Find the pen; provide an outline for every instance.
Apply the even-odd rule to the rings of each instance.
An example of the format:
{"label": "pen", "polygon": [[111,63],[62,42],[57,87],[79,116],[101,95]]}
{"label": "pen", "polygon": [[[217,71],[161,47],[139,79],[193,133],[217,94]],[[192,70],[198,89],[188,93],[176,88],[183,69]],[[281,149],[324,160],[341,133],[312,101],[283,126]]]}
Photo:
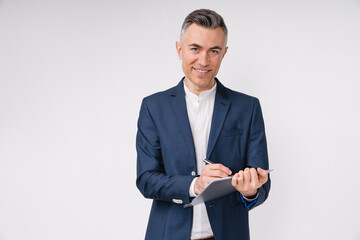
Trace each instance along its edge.
{"label": "pen", "polygon": [[209,164],[215,164],[211,161],[206,159],[202,160],[204,161],[206,165]]}
{"label": "pen", "polygon": [[[209,164],[215,164],[211,161],[206,159],[202,160],[204,161],[206,165]],[[269,173],[273,171],[273,170],[274,169],[272,169],[265,170]]]}

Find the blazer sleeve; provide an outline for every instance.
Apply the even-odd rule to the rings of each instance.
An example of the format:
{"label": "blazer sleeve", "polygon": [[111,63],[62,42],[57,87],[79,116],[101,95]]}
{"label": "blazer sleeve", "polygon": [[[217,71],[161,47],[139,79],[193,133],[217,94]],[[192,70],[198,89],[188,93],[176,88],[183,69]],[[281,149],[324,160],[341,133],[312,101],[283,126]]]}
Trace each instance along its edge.
{"label": "blazer sleeve", "polygon": [[167,144],[161,142],[158,130],[148,106],[147,98],[145,98],[142,103],[138,123],[138,129],[136,139],[137,161],[137,176],[136,185],[145,198],[147,198],[164,201],[172,201],[179,204],[186,204],[190,202],[189,189],[191,183],[194,178],[193,176],[187,176],[181,175],[171,176],[166,174],[162,153],[162,144]]}
{"label": "blazer sleeve", "polygon": [[[264,122],[263,118],[260,104],[258,99],[255,99],[253,106],[252,116],[251,121],[250,129],[248,138],[247,155],[246,153],[247,164],[245,164],[249,167],[253,167],[255,168],[260,167],[263,169],[267,169],[269,168],[267,148],[266,138],[265,131]],[[267,199],[270,189],[271,183],[270,176],[269,174],[269,179],[264,185],[259,188],[259,193],[255,203],[251,207],[247,208],[250,210],[255,207],[260,205]]]}

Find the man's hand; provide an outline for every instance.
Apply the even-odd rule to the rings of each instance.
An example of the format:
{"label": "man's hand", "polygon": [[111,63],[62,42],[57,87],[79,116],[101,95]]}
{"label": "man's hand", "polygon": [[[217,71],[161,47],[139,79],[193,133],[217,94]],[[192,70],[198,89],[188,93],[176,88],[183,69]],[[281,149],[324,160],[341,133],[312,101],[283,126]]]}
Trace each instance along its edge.
{"label": "man's hand", "polygon": [[246,168],[243,170],[241,170],[233,176],[232,181],[232,185],[244,196],[250,198],[255,197],[257,193],[259,188],[265,183],[268,181],[268,173],[267,171],[260,168],[257,169],[253,168]]}
{"label": "man's hand", "polygon": [[227,177],[231,174],[231,170],[221,164],[209,164],[207,165],[206,165],[202,173],[195,182],[194,189],[195,194],[197,195],[201,193],[211,181],[218,178],[222,178]]}

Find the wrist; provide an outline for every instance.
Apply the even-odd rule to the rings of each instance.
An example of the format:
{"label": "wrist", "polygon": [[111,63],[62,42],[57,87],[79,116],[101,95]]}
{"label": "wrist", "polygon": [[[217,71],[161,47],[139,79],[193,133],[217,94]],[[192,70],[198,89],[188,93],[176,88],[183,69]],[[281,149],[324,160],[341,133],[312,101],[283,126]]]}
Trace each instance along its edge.
{"label": "wrist", "polygon": [[258,189],[257,188],[254,192],[244,193],[243,196],[249,199],[253,199],[257,197],[258,193]]}
{"label": "wrist", "polygon": [[194,193],[197,195],[201,192],[199,188],[199,181],[198,183],[199,177],[197,177],[195,181],[194,188]]}
{"label": "wrist", "polygon": [[191,197],[196,197],[197,195],[195,192],[195,183],[197,179],[197,177],[193,179],[190,186],[189,191],[190,198]]}

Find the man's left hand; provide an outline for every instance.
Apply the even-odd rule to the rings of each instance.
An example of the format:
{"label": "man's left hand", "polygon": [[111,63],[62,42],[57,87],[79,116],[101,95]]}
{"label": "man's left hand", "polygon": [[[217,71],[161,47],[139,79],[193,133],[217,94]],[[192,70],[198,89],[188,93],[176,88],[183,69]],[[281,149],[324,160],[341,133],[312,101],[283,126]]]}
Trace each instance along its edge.
{"label": "man's left hand", "polygon": [[251,198],[256,196],[259,188],[265,183],[268,181],[268,173],[267,171],[260,168],[257,169],[253,168],[246,168],[243,170],[241,170],[233,176],[232,180],[232,184],[236,189],[238,191],[244,196],[248,198]]}

